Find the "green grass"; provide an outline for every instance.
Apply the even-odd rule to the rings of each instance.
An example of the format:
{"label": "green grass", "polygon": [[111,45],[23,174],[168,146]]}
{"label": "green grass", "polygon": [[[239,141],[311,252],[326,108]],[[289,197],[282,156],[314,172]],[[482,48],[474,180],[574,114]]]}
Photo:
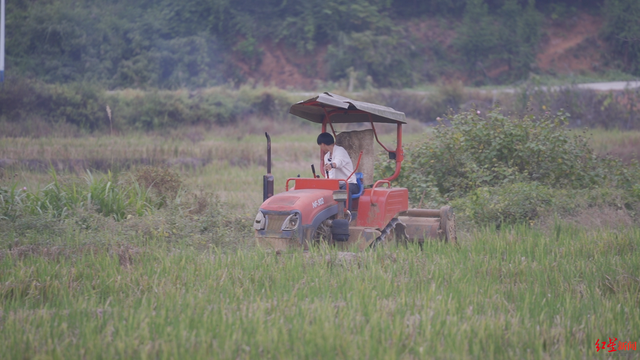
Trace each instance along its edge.
{"label": "green grass", "polygon": [[[345,259],[334,249],[317,248],[308,253],[295,252],[278,255],[258,249],[239,227],[248,229],[262,198],[263,159],[266,146],[263,134],[228,129],[221,133],[205,132],[195,143],[187,137],[134,136],[90,139],[0,139],[0,158],[9,158],[8,154],[52,154],[52,158],[72,157],[76,154],[102,154],[91,143],[108,144],[125,158],[154,153],[166,160],[184,156],[213,153],[221,156],[203,167],[182,170],[181,204],[171,204],[152,213],[118,222],[87,210],[60,220],[34,216],[0,221],[0,359],[257,358],[598,358],[607,356],[595,350],[594,341],[617,337],[619,341],[640,341],[640,231],[637,227],[615,228],[580,228],[560,222],[532,227],[518,226],[496,231],[461,226],[460,246],[429,242],[423,249],[389,246],[360,253],[352,260]],[[272,134],[276,191],[283,191],[286,178],[306,174],[318,155],[314,133]],[[52,182],[50,176],[18,167],[0,173],[0,186],[42,188]],[[596,132],[593,140],[603,148],[624,138],[635,143],[635,133]],[[188,213],[205,193],[214,193],[207,208],[192,215]],[[57,174],[61,185],[79,181],[76,173]],[[423,139],[426,133],[409,133],[413,141]],[[380,136],[385,145],[394,141],[389,134]],[[623,358],[637,357],[637,352],[625,352]]]}
{"label": "green grass", "polygon": [[595,358],[595,340],[616,337],[621,341],[637,341],[640,324],[640,258],[637,253],[640,242],[639,229],[588,231],[557,225],[548,234],[521,226],[500,232],[479,231],[472,234],[457,247],[433,243],[423,249],[391,247],[363,253],[353,261],[339,259],[336,252],[319,248],[306,255],[298,252],[278,256],[254,248],[234,253],[196,250],[186,245],[165,246],[157,243],[128,247],[120,245],[74,246],[85,241],[86,233],[73,232],[60,239],[58,256],[31,247],[26,255],[20,248],[8,251],[6,242],[0,266],[0,294],[2,309],[0,340],[5,358],[336,358]]}

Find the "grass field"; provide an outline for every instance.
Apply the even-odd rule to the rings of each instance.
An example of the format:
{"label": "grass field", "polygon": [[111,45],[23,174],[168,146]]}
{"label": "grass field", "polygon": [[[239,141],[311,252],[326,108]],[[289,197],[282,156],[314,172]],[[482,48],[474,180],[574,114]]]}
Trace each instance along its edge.
{"label": "grass field", "polygon": [[[216,215],[187,215],[176,206],[121,222],[102,217],[94,226],[83,228],[79,216],[64,220],[27,218],[17,225],[0,219],[0,350],[0,358],[6,359],[244,358],[607,358],[613,354],[596,351],[595,342],[613,338],[626,342],[640,341],[640,230],[635,226],[611,228],[595,226],[577,227],[553,218],[538,227],[518,226],[497,230],[466,227],[457,246],[429,242],[423,249],[391,246],[358,254],[340,253],[328,248],[315,248],[309,253],[268,253],[252,246],[250,235],[240,240],[223,232],[190,234],[189,227],[210,225],[201,218]],[[197,166],[173,165],[181,171],[185,194],[215,193],[226,205],[224,209],[238,217],[252,219],[260,203],[265,146],[263,133],[244,135],[234,130],[151,136],[139,136],[62,139],[0,139],[0,160],[95,158],[129,159],[151,157],[162,164],[182,158],[207,158],[207,162]],[[305,173],[318,154],[314,134],[297,131],[273,135],[274,171],[280,191],[287,177]],[[23,161],[0,170],[0,186],[42,188],[51,181],[48,173],[30,169]],[[623,140],[634,144],[638,134],[594,133],[595,148],[609,149]],[[59,173],[61,181],[71,181],[83,173],[72,168]],[[619,358],[638,358],[637,350],[612,353]],[[425,139],[426,133],[412,132],[410,140]],[[242,245],[234,247],[224,242],[225,237]],[[382,140],[388,143],[394,139],[386,134]],[[122,167],[119,171],[125,176],[130,168]]]}
{"label": "grass field", "polygon": [[[74,246],[86,242],[87,233],[68,233],[55,247],[7,250],[0,262],[2,311],[1,330],[4,358],[433,358],[596,358],[595,341],[614,337],[621,341],[638,341],[640,318],[638,285],[640,233],[637,229],[588,231],[558,225],[550,234],[522,227],[500,232],[482,231],[471,233],[459,247],[431,243],[422,250],[391,247],[345,259],[329,249],[319,249],[308,254],[297,253],[278,255],[251,248],[234,253],[196,250],[188,246],[149,243],[124,249],[115,244]],[[625,352],[623,357],[637,358],[636,352]]]}

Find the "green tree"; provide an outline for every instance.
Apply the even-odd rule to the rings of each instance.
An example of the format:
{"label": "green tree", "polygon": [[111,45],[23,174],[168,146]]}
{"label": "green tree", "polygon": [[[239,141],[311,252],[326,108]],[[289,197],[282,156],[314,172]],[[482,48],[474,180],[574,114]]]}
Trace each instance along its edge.
{"label": "green tree", "polygon": [[637,75],[640,75],[640,1],[634,0],[607,0],[604,6],[604,10],[606,21],[603,31],[603,35],[616,56],[620,58],[623,65],[627,70]]}
{"label": "green tree", "polygon": [[419,55],[416,47],[400,29],[392,28],[385,34],[368,31],[340,35],[336,45],[330,45],[327,54],[331,78],[344,79],[350,76],[348,69],[353,68],[360,76],[360,81],[364,83],[363,78],[370,76],[378,86],[389,87],[414,86],[416,73],[412,68]]}
{"label": "green tree", "polygon": [[396,14],[404,17],[413,18],[426,15],[433,16],[443,15],[450,16],[459,16],[462,12],[466,4],[467,0],[393,0],[393,7]]}
{"label": "green tree", "polygon": [[499,40],[496,45],[496,52],[495,56],[505,60],[508,66],[510,78],[521,78],[526,77],[531,68],[531,64],[535,62],[536,49],[540,36],[540,15],[535,8],[535,0],[529,0],[528,4],[525,8],[521,7],[518,0],[505,0],[504,4],[498,13],[500,24]]}
{"label": "green tree", "polygon": [[463,62],[467,68],[472,74],[484,69],[486,62],[490,60],[496,45],[496,36],[497,30],[488,11],[488,7],[484,0],[468,0],[462,23],[458,30],[458,34],[455,40],[456,47],[463,57]]}

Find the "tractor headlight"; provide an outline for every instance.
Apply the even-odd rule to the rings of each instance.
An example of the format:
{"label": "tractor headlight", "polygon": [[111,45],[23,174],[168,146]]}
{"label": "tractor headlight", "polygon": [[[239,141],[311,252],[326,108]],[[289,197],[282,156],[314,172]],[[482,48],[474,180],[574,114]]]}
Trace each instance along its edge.
{"label": "tractor headlight", "polygon": [[265,228],[266,223],[266,219],[264,215],[261,211],[259,211],[256,216],[253,226],[255,230],[264,230]]}
{"label": "tractor headlight", "polygon": [[289,231],[293,230],[297,228],[299,223],[299,219],[298,214],[290,214],[285,220],[281,228],[282,231]]}

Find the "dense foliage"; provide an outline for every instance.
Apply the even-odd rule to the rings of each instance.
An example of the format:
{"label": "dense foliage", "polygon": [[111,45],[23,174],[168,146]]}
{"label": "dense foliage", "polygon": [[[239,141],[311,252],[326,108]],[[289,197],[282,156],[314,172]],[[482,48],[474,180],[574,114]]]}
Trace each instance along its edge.
{"label": "dense foliage", "polygon": [[149,91],[126,91],[110,92],[88,83],[48,84],[36,81],[21,80],[13,82],[5,91],[0,91],[0,124],[4,121],[25,125],[34,120],[51,124],[68,124],[85,131],[105,130],[140,130],[144,131],[171,128],[179,126],[199,124],[213,124],[222,125],[235,123],[237,119],[252,115],[267,116],[283,116],[294,99],[288,93],[279,89],[242,86],[238,89],[232,89],[225,87],[216,87],[195,91],[164,91],[153,89]]}
{"label": "dense foliage", "polygon": [[624,68],[636,75],[640,75],[640,20],[640,2],[633,0],[607,0],[605,8],[606,19],[607,21],[603,32],[604,36],[612,47],[616,56],[623,65]]}
{"label": "dense foliage", "polygon": [[[243,85],[235,89],[225,86],[196,90],[181,89],[173,91],[153,89],[146,91],[136,90],[106,91],[95,84],[85,83],[55,84],[21,79],[13,82],[0,93],[0,135],[11,137],[30,137],[47,136],[53,127],[68,135],[80,132],[113,132],[163,130],[192,125],[232,125],[253,118],[281,118],[287,116],[291,104],[305,98],[298,94],[271,87]],[[447,113],[467,110],[472,106],[478,106],[481,111],[489,110],[493,103],[499,102],[505,112],[542,116],[549,111],[556,113],[564,108],[573,115],[569,118],[571,126],[627,129],[640,129],[640,89],[628,89],[624,91],[605,93],[569,87],[551,90],[532,84],[520,87],[515,94],[503,93],[498,95],[463,88],[461,83],[450,83],[425,94],[416,91],[373,89],[359,94],[357,99],[401,109],[410,118],[427,123],[435,123],[437,117]]]}
{"label": "dense foliage", "polygon": [[[327,62],[330,79],[342,79],[355,73],[363,82],[382,86],[408,86],[439,74],[433,69],[435,62],[452,63],[438,51],[425,60],[425,49],[434,47],[410,36],[409,25],[412,18],[441,17],[459,32],[456,48],[462,56],[454,58],[452,66],[466,67],[473,75],[481,74],[489,62],[507,63],[509,70],[506,81],[527,76],[539,37],[541,12],[560,19],[575,13],[577,9],[598,9],[600,0],[565,1],[475,0],[351,0],[269,1],[241,0],[129,1],[60,0],[54,1],[7,2],[7,73],[34,77],[50,83],[88,81],[97,82],[107,88],[196,88],[229,83],[240,83],[246,80],[237,66],[238,59],[254,69],[262,60],[262,43],[279,41],[305,55],[320,45],[330,45],[326,58],[317,60]],[[612,0],[605,3],[609,20],[607,37],[617,50],[625,53],[625,65],[634,71],[638,35],[630,28],[636,6],[633,0]]]}
{"label": "dense foliage", "polygon": [[[434,206],[451,201],[464,213],[479,223],[494,223],[498,224],[536,219],[543,210],[565,211],[571,210],[577,206],[610,205],[633,208],[635,203],[640,201],[640,187],[637,183],[640,169],[637,165],[623,166],[619,160],[597,157],[584,137],[570,133],[566,126],[568,113],[544,114],[540,117],[508,117],[495,110],[485,115],[475,111],[462,113],[451,118],[451,126],[441,125],[436,128],[432,139],[408,150],[401,177],[396,182],[410,189],[411,202],[417,206],[427,205]],[[386,163],[380,170],[386,174],[392,173],[394,164]],[[590,199],[586,202],[576,202],[574,198]]]}

